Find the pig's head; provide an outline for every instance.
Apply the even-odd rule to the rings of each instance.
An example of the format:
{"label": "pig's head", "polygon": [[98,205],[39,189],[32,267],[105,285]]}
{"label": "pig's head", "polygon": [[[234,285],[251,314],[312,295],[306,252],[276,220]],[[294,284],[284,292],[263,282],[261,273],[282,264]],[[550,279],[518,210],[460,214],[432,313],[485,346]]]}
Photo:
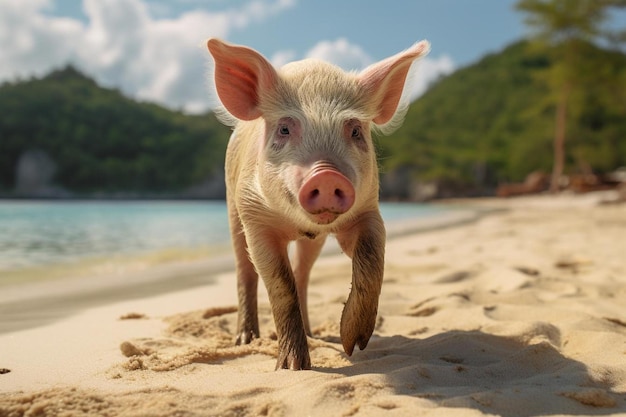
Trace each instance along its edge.
{"label": "pig's head", "polygon": [[375,150],[371,135],[372,129],[397,125],[403,114],[400,102],[406,78],[413,61],[428,52],[429,44],[425,41],[417,43],[405,51],[372,65],[359,73],[347,73],[328,63],[312,60],[305,60],[289,64],[277,70],[261,55],[252,49],[228,44],[216,39],[210,39],[207,44],[215,62],[215,87],[223,107],[236,122],[236,129],[251,137],[257,144],[255,190],[263,199],[266,206],[287,215],[291,220],[307,230],[331,231],[363,212],[376,208],[378,201],[378,173]]}

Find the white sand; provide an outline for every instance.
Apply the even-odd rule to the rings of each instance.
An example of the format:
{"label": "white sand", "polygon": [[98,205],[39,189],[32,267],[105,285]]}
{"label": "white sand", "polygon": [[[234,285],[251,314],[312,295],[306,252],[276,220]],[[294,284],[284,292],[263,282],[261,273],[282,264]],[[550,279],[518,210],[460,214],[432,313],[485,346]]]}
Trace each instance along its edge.
{"label": "white sand", "polygon": [[338,336],[340,314],[350,285],[350,262],[342,255],[324,257],[314,269],[310,290],[311,319],[315,337],[309,340],[313,371],[274,371],[276,350],[271,315],[264,290],[260,295],[261,339],[248,346],[233,347],[236,319],[234,274],[220,274],[217,284],[95,308],[47,326],[0,335],[0,367],[11,372],[0,374],[0,416],[148,416],[359,416],[606,415],[626,413],[626,205],[597,205],[597,196],[566,196],[477,201],[474,205],[509,208],[469,224],[395,238],[388,242],[385,282],[381,296],[378,325],[368,347],[349,358],[343,353]]}

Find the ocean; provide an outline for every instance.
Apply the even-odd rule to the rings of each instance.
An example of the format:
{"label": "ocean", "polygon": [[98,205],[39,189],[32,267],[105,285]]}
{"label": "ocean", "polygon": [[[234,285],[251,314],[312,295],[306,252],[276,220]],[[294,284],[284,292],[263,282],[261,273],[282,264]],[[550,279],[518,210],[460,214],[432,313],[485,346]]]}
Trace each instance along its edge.
{"label": "ocean", "polygon": [[[228,251],[230,242],[226,206],[224,202],[190,201],[111,202],[99,201],[0,201],[0,285],[3,277],[21,270],[37,268],[40,272],[55,266],[114,259],[156,256],[170,259],[208,256],[219,249]],[[450,210],[433,205],[395,203],[381,203],[381,211],[386,224],[402,225],[403,220],[435,218]]]}
{"label": "ocean", "polygon": [[[94,201],[9,201],[0,201],[0,333],[44,325],[86,309],[109,303],[152,296],[215,284],[221,274],[234,270],[234,259],[231,248],[225,202],[187,201],[155,201],[116,202]],[[389,237],[466,221],[476,216],[474,211],[446,206],[415,204],[381,203],[381,209]],[[330,238],[324,249],[325,254],[337,253],[339,249],[336,240]]]}

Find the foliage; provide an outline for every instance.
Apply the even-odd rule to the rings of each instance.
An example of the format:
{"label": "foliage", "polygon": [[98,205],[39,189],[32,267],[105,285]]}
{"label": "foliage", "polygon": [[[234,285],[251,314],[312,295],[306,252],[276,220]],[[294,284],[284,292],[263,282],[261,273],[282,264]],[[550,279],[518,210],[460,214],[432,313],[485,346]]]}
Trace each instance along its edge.
{"label": "foliage", "polygon": [[44,150],[57,164],[56,183],[72,191],[81,193],[126,191],[157,193],[177,191],[206,180],[216,175],[222,168],[228,131],[219,124],[213,115],[190,116],[168,110],[153,104],[136,102],[125,97],[118,91],[98,87],[96,83],[71,67],[53,72],[44,78],[4,84],[0,88],[0,189],[11,190],[15,182],[15,168],[20,155],[30,149]]}
{"label": "foliage", "polygon": [[[211,114],[193,116],[171,111],[153,104],[134,102],[115,90],[100,88],[90,79],[69,66],[43,78],[4,84],[0,88],[0,189],[5,195],[14,189],[16,164],[21,154],[29,150],[44,150],[58,164],[54,183],[79,195],[112,194],[123,192],[152,195],[162,193],[178,195],[190,187],[212,179],[220,183],[229,131]],[[385,198],[410,198],[417,183],[432,182],[446,185],[456,193],[466,194],[468,189],[488,192],[501,182],[520,181],[529,173],[536,170],[550,171],[552,161],[552,140],[554,129],[554,102],[548,99],[550,90],[544,78],[561,52],[557,48],[526,42],[518,42],[438,81],[409,108],[404,125],[391,136],[377,139]],[[566,167],[570,172],[589,168],[598,172],[606,172],[626,164],[626,55],[584,42],[584,64],[593,75],[587,88],[571,92]]]}
{"label": "foliage", "polygon": [[626,37],[626,29],[616,29],[606,25],[610,17],[610,12],[626,6],[626,0],[518,0],[516,8],[526,14],[525,20],[526,24],[535,29],[539,37],[550,43],[558,44],[574,39],[590,42],[602,37],[612,42],[619,43]]}
{"label": "foliage", "polygon": [[[521,181],[529,173],[536,170],[550,171],[552,161],[552,142],[554,118],[554,104],[545,98],[550,94],[543,75],[553,66],[557,55],[561,53],[558,47],[543,47],[523,41],[513,44],[500,53],[487,56],[477,63],[462,69],[439,81],[410,107],[403,126],[391,137],[379,139],[381,169],[390,176],[399,171],[411,173],[405,187],[413,187],[415,183],[432,181],[472,190],[486,192],[502,182]],[[620,53],[602,50],[586,42],[585,47],[586,65],[593,67],[595,84],[572,96],[572,110],[569,132],[571,142],[567,155],[567,166],[570,171],[578,169],[585,164],[600,172],[612,170],[626,163],[626,56]]]}
{"label": "foliage", "polygon": [[597,66],[603,59],[589,60],[589,43],[607,41],[617,43],[626,36],[626,30],[617,30],[606,26],[612,9],[626,7],[626,1],[622,0],[519,0],[515,7],[526,14],[526,23],[534,29],[536,33],[534,41],[540,44],[558,46],[553,65],[543,74],[549,89],[548,99],[553,101],[556,113],[554,133],[554,157],[551,186],[552,191],[558,190],[565,163],[565,141],[571,133],[567,130],[571,119],[569,115],[574,94],[579,93],[585,94],[590,90],[596,89]]}

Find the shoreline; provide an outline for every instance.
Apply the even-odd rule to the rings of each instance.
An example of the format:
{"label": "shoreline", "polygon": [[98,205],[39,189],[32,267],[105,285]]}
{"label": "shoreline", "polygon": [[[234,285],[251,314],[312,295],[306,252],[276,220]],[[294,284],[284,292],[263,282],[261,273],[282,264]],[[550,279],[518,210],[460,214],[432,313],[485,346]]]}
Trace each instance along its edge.
{"label": "shoreline", "polygon": [[44,326],[72,316],[88,309],[119,302],[135,299],[147,298],[185,289],[216,284],[215,275],[232,270],[233,257],[229,255],[220,255],[209,260],[170,264],[151,268],[146,271],[119,276],[115,276],[112,280],[97,280],[81,277],[64,280],[53,280],[44,282],[23,284],[5,288],[0,298],[0,334]]}
{"label": "shoreline", "polygon": [[[129,300],[147,298],[178,291],[216,285],[215,276],[234,271],[234,258],[229,244],[208,248],[218,253],[209,257],[191,260],[158,262],[135,270],[129,265],[136,261],[141,264],[152,255],[122,257],[122,269],[131,269],[131,271],[101,273],[94,279],[85,275],[93,275],[93,271],[86,271],[69,277],[27,281],[23,283],[0,285],[0,335],[11,332],[44,326],[77,314],[87,309]],[[462,199],[440,200],[435,206],[446,207],[447,211],[433,216],[419,217],[393,221],[386,224],[388,242],[401,237],[453,228],[479,221],[483,217],[507,211],[510,200],[494,198]],[[604,192],[577,197],[578,204],[595,205],[612,194]],[[323,248],[319,258],[336,256],[342,253],[335,239],[329,238]],[[535,205],[548,196],[523,197],[531,205]],[[264,289],[262,282],[259,287],[262,293]],[[567,194],[556,198],[568,198]],[[46,269],[45,266],[32,270]]]}
{"label": "shoreline", "polygon": [[[95,277],[86,275],[95,275],[91,268],[80,268],[81,261],[68,266],[70,271],[75,267],[69,277],[36,279],[15,283],[0,285],[0,334],[32,328],[53,323],[87,309],[127,300],[144,298],[216,284],[216,275],[234,271],[234,258],[229,244],[208,248],[218,253],[197,259],[179,261],[170,255],[174,260],[153,263],[147,260],[152,255],[120,257],[112,262],[121,262],[117,269],[124,270],[100,273]],[[493,210],[467,207],[456,207],[437,215],[392,221],[386,224],[388,240],[412,234],[456,226],[475,221]],[[335,239],[331,238],[326,242],[320,256],[325,257],[340,254],[341,250]],[[25,274],[33,274],[45,270],[47,266],[40,266]],[[51,266],[60,270],[59,275],[64,271],[65,265]]]}
{"label": "shoreline", "polygon": [[262,337],[250,345],[234,347],[236,295],[233,272],[216,273],[215,284],[93,307],[48,325],[0,335],[0,381],[0,415],[150,415],[156,416],[185,415],[338,415],[377,416],[383,413],[400,416],[419,415],[448,417],[617,414],[626,412],[626,318],[624,314],[626,271],[623,236],[626,231],[626,205],[598,206],[599,195],[476,201],[477,206],[500,211],[465,224],[396,237],[388,240],[384,282],[376,328],[367,348],[347,358],[338,339],[340,314],[350,287],[350,264],[347,256],[323,256],[314,267],[308,294],[314,337],[309,339],[313,370],[300,372],[274,371],[276,348],[272,318],[263,285],[259,285],[259,313]]}

